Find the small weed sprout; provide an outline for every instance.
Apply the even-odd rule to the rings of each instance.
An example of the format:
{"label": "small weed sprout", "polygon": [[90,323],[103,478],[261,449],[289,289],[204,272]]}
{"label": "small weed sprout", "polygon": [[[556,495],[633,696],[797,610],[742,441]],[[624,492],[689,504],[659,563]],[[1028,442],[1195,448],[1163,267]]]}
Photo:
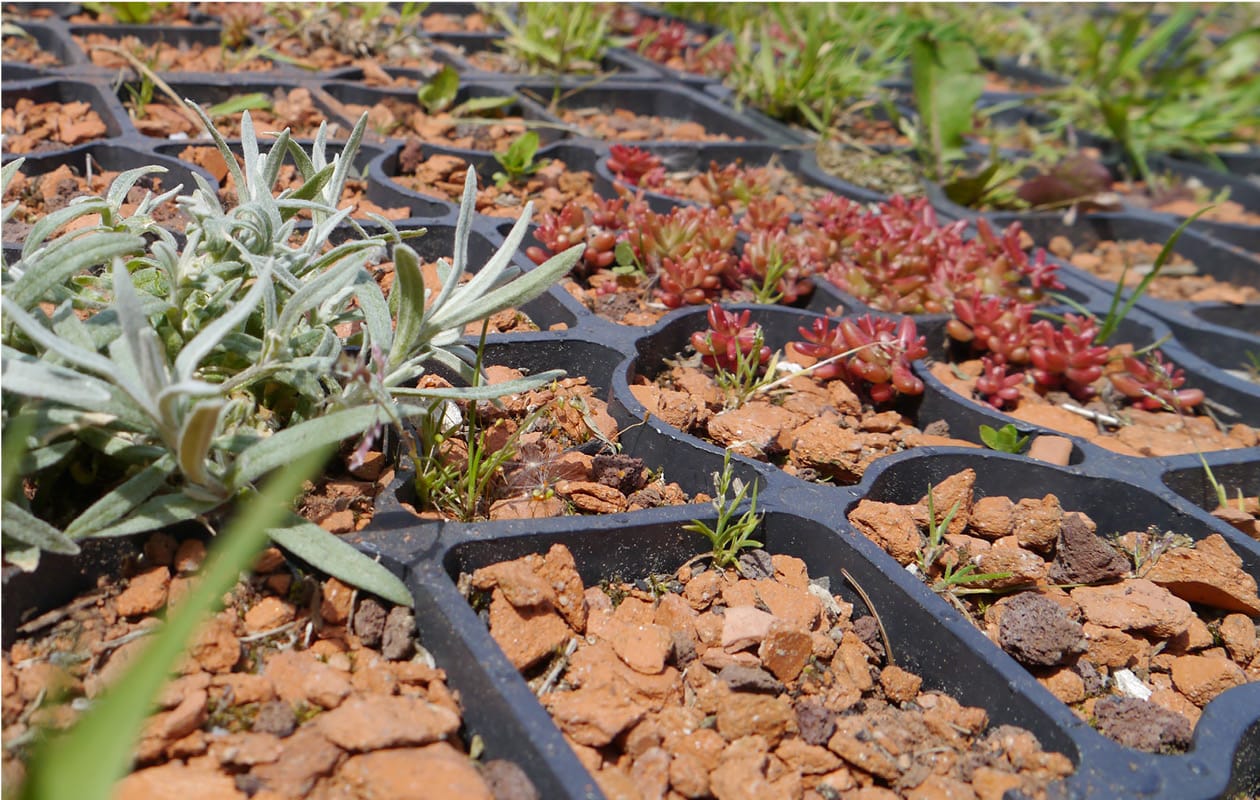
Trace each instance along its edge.
{"label": "small weed sprout", "polygon": [[517,183],[537,172],[546,164],[546,160],[537,160],[536,156],[540,142],[539,134],[532,130],[526,132],[512,142],[504,152],[495,152],[494,157],[501,169],[492,175],[497,187],[502,188],[510,184]]}
{"label": "small weed sprout", "polygon": [[763,364],[760,354],[764,344],[764,335],[759,326],[753,334],[753,341],[751,351],[739,348],[734,351],[732,368],[728,369],[720,359],[714,363],[715,380],[726,396],[726,404],[728,408],[737,408],[743,405],[764,386],[775,379],[779,353],[772,353],[769,361]]}
{"label": "small weed sprout", "polygon": [[[758,481],[750,485],[734,477],[729,450],[724,456],[722,472],[714,475],[715,494],[712,504],[719,517],[712,527],[697,519],[683,526],[684,530],[700,533],[706,536],[712,544],[712,557],[715,567],[726,568],[735,565],[740,552],[747,548],[762,547],[762,543],[751,538],[760,524],[763,515],[757,512]],[[749,496],[749,508],[735,520],[734,515],[746,496]],[[733,490],[733,496],[727,497]]]}
{"label": "small weed sprout", "polygon": [[943,562],[943,568],[939,577],[930,580],[930,571],[946,552],[948,546],[944,541],[944,535],[960,509],[961,501],[956,502],[938,522],[932,487],[930,483],[927,494],[928,506],[928,540],[925,547],[921,547],[917,555],[917,567],[922,577],[931,589],[938,594],[958,595],[989,593],[994,590],[967,585],[1012,577],[1010,572],[979,573],[975,564],[969,562],[964,564]]}
{"label": "small weed sprout", "polygon": [[1029,441],[1030,436],[1024,435],[1022,437],[1014,424],[1006,424],[999,430],[987,425],[979,425],[979,432],[980,437],[985,446],[995,451],[1013,454],[1021,453]]}

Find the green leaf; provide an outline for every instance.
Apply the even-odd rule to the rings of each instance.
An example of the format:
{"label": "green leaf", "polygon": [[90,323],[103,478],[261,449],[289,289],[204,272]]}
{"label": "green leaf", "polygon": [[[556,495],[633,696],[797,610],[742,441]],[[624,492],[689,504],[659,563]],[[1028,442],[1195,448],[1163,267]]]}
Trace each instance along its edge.
{"label": "green leaf", "polygon": [[353,586],[376,595],[396,604],[411,607],[414,601],[410,592],[402,581],[383,565],[317,525],[290,513],[285,522],[271,528],[268,533],[273,542],[314,567]]}
{"label": "green leaf", "polygon": [[52,735],[38,744],[27,766],[27,778],[20,793],[23,800],[54,800],[61,797],[77,800],[110,800],[114,783],[130,769],[136,742],[157,695],[204,616],[221,604],[221,599],[256,556],[266,540],[267,531],[287,514],[286,504],[299,490],[304,480],[315,474],[327,453],[316,452],[287,466],[261,493],[250,500],[216,543],[200,579],[194,582],[187,596],[169,613],[162,628],[124,675],[95,700],[92,707],[65,735]]}
{"label": "green leaf", "polygon": [[486,112],[505,108],[513,104],[517,99],[515,95],[495,95],[493,96],[474,96],[466,100],[451,110],[451,116],[457,117],[470,116],[480,116]]}
{"label": "green leaf", "polygon": [[223,102],[214,105],[206,109],[207,116],[213,119],[236,114],[248,110],[270,110],[273,106],[270,98],[267,94],[260,92],[233,95]]}
{"label": "green leaf", "polygon": [[444,66],[427,84],[421,86],[417,92],[417,100],[429,115],[437,114],[449,108],[453,103],[458,92],[460,80],[458,71],[449,64]]}
{"label": "green leaf", "polygon": [[964,135],[972,129],[972,116],[976,103],[983,91],[983,81],[978,60],[972,47],[965,40],[933,38],[930,34],[922,34],[911,43],[911,68],[913,88],[928,156],[936,175],[942,174],[945,163],[960,156],[965,142]]}
{"label": "green leaf", "polygon": [[1123,306],[1118,309],[1120,299],[1125,289],[1123,272],[1113,294],[1108,314],[1102,322],[1094,343],[1103,344],[1113,334],[1151,283],[1159,275],[1163,267],[1172,256],[1175,246],[1181,235],[1192,223],[1215,206],[1209,205],[1200,209],[1182,222],[1169,238],[1157,256],[1150,270],[1132,291]]}
{"label": "green leaf", "polygon": [[48,552],[61,554],[74,555],[79,552],[79,546],[65,534],[11,501],[5,500],[3,503],[5,536]]}

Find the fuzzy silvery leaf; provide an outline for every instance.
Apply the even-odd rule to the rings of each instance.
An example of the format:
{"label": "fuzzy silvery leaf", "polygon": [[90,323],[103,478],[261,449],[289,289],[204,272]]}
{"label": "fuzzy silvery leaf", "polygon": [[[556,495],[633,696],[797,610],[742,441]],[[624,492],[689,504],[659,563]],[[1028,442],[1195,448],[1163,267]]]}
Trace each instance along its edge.
{"label": "fuzzy silvery leaf", "polygon": [[19,307],[6,295],[0,298],[0,304],[7,318],[19,327],[35,343],[70,363],[88,370],[106,378],[116,377],[116,365],[108,358],[66,342],[42,325],[31,315]]}
{"label": "fuzzy silvery leaf", "polygon": [[[143,248],[145,239],[132,233],[101,232],[77,238],[64,238],[53,243],[40,256],[36,262],[30,260],[35,249],[24,250],[22,258],[14,265],[14,269],[22,269],[22,273],[7,290],[6,294],[18,307],[30,310],[55,287],[60,286],[74,275],[91,268],[110,263],[113,258],[133,255]],[[33,262],[38,264],[38,269],[29,269]]]}
{"label": "fuzzy silvery leaf", "polygon": [[118,175],[111,184],[105,195],[106,202],[110,208],[120,208],[126,200],[128,194],[138,181],[146,175],[151,174],[163,174],[168,171],[164,166],[151,165],[128,170]]}
{"label": "fuzzy silvery leaf", "polygon": [[228,334],[242,325],[259,304],[271,288],[271,271],[265,264],[255,277],[254,284],[243,298],[213,322],[202,329],[193,339],[183,346],[175,361],[174,370],[177,379],[181,380],[190,378],[201,363],[212,350],[219,345]]}
{"label": "fuzzy silvery leaf", "polygon": [[125,517],[117,522],[94,532],[93,537],[107,538],[132,535],[163,529],[176,524],[197,519],[223,505],[222,497],[193,497],[185,493],[157,494],[141,504]]}
{"label": "fuzzy silvery leaf", "polygon": [[95,379],[70,369],[42,361],[3,345],[2,381],[5,391],[88,409],[96,408],[110,401],[111,396],[107,387]]}
{"label": "fuzzy silvery leaf", "polygon": [[365,259],[361,256],[353,258],[346,258],[339,264],[324,271],[308,281],[286,301],[285,307],[278,320],[276,327],[280,335],[286,338],[290,335],[300,317],[318,306],[330,297],[353,283],[357,276],[362,271]]}
{"label": "fuzzy silvery leaf", "polygon": [[412,356],[417,336],[422,327],[425,310],[425,285],[417,254],[407,245],[397,245],[394,250],[395,279],[391,291],[391,300],[397,299],[395,305],[397,318],[386,362],[386,369],[391,372]]}
{"label": "fuzzy silvery leaf", "polygon": [[321,570],[345,582],[376,595],[393,603],[409,607],[413,606],[413,599],[405,584],[386,567],[320,527],[291,513],[284,523],[268,529],[268,534],[274,543]]}
{"label": "fuzzy silvery leaf", "polygon": [[204,489],[210,494],[220,494],[226,499],[227,493],[221,482],[211,475],[208,468],[211,462],[211,446],[218,428],[218,421],[225,404],[222,400],[208,400],[197,403],[185,417],[179,433],[178,446],[178,459],[181,472],[188,481]]}
{"label": "fuzzy silvery leaf", "polygon": [[171,381],[165,348],[145,315],[128,269],[120,260],[115,260],[113,272],[114,282],[114,302],[123,334],[122,341],[126,346],[135,369],[146,391],[146,396],[135,398],[147,407],[152,407],[154,400]]}
{"label": "fuzzy silvery leaf", "polygon": [[76,198],[64,207],[48,214],[39,219],[32,227],[23,243],[23,259],[28,258],[39,249],[50,236],[65,225],[74,220],[88,215],[109,213],[109,206],[103,198],[86,196]]}
{"label": "fuzzy silvery leaf", "polygon": [[81,539],[113,525],[151,497],[174,472],[174,461],[167,457],[158,460],[113,489],[82,512],[66,527],[65,535],[73,539]]}
{"label": "fuzzy silvery leaf", "polygon": [[284,464],[294,460],[306,452],[356,436],[386,421],[388,416],[386,411],[376,406],[363,406],[333,412],[282,430],[266,438],[244,452],[237,458],[228,475],[228,483],[233,486],[245,486]]}
{"label": "fuzzy silvery leaf", "polygon": [[15,503],[5,500],[3,504],[4,520],[4,536],[48,552],[70,555],[79,553],[79,546],[71,539],[51,525],[39,519],[25,509]]}
{"label": "fuzzy silvery leaf", "polygon": [[508,395],[529,391],[565,377],[564,370],[555,369],[500,383],[471,386],[436,387],[432,388],[403,388],[391,389],[391,394],[408,397],[444,398],[475,401],[494,400]]}

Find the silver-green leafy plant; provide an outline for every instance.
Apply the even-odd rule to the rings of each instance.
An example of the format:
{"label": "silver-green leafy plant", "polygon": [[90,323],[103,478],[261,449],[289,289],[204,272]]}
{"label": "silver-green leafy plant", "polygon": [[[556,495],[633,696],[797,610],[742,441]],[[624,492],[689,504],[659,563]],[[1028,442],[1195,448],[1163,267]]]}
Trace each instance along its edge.
{"label": "silver-green leafy plant", "polygon": [[[226,505],[249,493],[261,477],[319,448],[358,439],[362,450],[374,434],[451,398],[488,399],[553,381],[556,371],[491,387],[420,389],[413,386],[431,361],[470,377],[476,354],[459,340],[465,324],[535,298],[571,267],[582,248],[574,247],[525,274],[509,265],[533,211],[529,205],[499,252],[462,286],[477,178],[470,168],[456,231],[453,264],[441,263],[439,291],[426,289],[417,256],[383,218],[384,234],[369,235],[337,206],[367,119],[361,117],[342,152],[328,159],[322,125],[309,155],[283,132],[263,154],[247,112],[241,123],[242,166],[201,108],[189,105],[201,114],[235,181],[239,203],[224,210],[214,188],[197,175],[197,190],[176,200],[189,219],[183,245],[152,220],[151,211],[178,191],[147,198],[131,213],[122,212],[123,199],[150,167],[120,174],[103,198],[80,198],[33,226],[18,262],[4,269],[2,342],[5,422],[27,426],[20,474],[34,498],[16,492],[4,501],[6,552],[31,567],[39,550],[73,553],[83,537],[139,534],[191,519],[211,526]],[[405,585],[384,566],[292,512],[268,533],[272,540],[319,569],[396,603],[411,604]],[[364,267],[392,243],[396,280],[388,299]],[[65,503],[43,497],[72,481],[88,503],[67,519],[56,518]],[[286,154],[296,163],[306,183],[276,195],[273,190]],[[48,241],[68,221],[99,213],[100,221]],[[334,244],[334,233],[348,224],[353,234]],[[6,185],[19,167],[16,161],[2,173]],[[302,212],[310,217],[309,228],[297,226]]]}
{"label": "silver-green leafy plant", "polygon": [[[712,559],[715,566],[723,568],[735,565],[742,550],[749,548],[761,547],[762,543],[752,538],[760,525],[763,515],[757,512],[758,481],[754,481],[751,485],[736,478],[730,460],[730,451],[725,451],[722,472],[714,474],[715,495],[712,504],[718,516],[712,526],[700,520],[693,520],[682,529],[706,535],[712,545]],[[739,517],[734,516],[746,498],[750,498],[748,507]]]}

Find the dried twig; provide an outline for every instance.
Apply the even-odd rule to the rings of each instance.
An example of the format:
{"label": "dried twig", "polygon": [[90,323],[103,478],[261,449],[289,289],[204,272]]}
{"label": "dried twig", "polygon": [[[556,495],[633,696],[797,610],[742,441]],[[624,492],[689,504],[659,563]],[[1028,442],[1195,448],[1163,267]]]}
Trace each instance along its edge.
{"label": "dried twig", "polygon": [[872,616],[875,620],[885,648],[886,659],[889,666],[895,666],[895,661],[890,641],[883,622],[869,596],[848,571],[842,568],[840,572],[861,598]]}
{"label": "dried twig", "polygon": [[163,92],[174,104],[176,109],[194,124],[195,129],[207,132],[204,124],[200,117],[187,107],[183,99],[156,73],[134,55],[121,48],[109,45],[98,45],[93,49],[118,55],[128,62],[140,75],[149,80]]}

